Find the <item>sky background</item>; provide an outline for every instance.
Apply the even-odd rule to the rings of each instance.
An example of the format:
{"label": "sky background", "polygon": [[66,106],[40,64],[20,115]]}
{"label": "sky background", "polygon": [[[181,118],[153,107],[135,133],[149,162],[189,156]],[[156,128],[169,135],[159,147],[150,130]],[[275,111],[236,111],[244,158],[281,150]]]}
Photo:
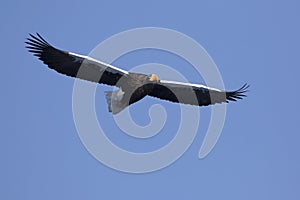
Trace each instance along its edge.
{"label": "sky background", "polygon": [[[208,200],[225,199],[284,199],[295,200],[300,198],[300,166],[299,98],[299,86],[300,2],[295,0],[279,1],[264,0],[242,1],[235,0],[221,1],[199,1],[180,3],[172,1],[69,1],[8,1],[2,2],[0,15],[1,27],[1,90],[0,189],[0,199],[166,199],[204,199]],[[236,89],[246,82],[252,85],[247,99],[228,105],[225,125],[220,139],[210,155],[202,160],[198,160],[198,152],[209,122],[209,108],[201,109],[201,118],[200,127],[194,142],[181,158],[167,168],[148,174],[130,174],[116,171],[103,165],[90,154],[81,142],[74,124],[72,110],[72,95],[74,79],[60,75],[49,69],[24,49],[24,42],[29,33],[39,32],[52,44],[63,49],[87,55],[98,43],[115,34],[129,29],[149,26],[165,27],[179,31],[193,38],[205,48],[217,65],[222,75],[226,89]],[[102,93],[110,87],[103,86],[97,88],[96,101],[97,113],[101,113],[105,129],[112,130],[108,136],[113,142],[126,149],[137,152],[147,152],[161,147],[173,138],[179,119],[176,104],[162,103],[170,114],[166,126],[158,136],[144,141],[138,140],[125,135],[114,126]],[[191,66],[177,57],[158,51],[141,51],[131,53],[120,58],[114,64],[127,70],[144,63],[156,62],[168,65],[181,72],[192,82],[204,82],[190,70]],[[160,102],[148,98],[132,106],[131,113],[138,124],[145,125],[149,122],[147,111],[151,104]]]}

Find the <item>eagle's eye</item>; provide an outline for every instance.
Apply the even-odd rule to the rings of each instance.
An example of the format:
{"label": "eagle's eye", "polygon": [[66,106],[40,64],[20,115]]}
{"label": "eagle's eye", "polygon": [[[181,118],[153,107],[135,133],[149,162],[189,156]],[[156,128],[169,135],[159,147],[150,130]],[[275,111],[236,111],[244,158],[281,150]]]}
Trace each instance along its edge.
{"label": "eagle's eye", "polygon": [[150,81],[158,81],[159,80],[158,75],[154,74],[151,74],[149,78]]}

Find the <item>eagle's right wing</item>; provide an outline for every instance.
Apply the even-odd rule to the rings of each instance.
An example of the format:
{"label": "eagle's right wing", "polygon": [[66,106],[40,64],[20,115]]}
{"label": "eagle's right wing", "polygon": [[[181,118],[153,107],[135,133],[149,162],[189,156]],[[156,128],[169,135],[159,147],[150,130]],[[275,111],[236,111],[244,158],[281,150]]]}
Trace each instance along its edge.
{"label": "eagle's right wing", "polygon": [[160,80],[159,82],[154,84],[153,89],[148,95],[150,96],[159,98],[163,100],[167,100],[173,102],[200,106],[204,106],[231,101],[236,101],[237,99],[241,99],[247,95],[243,94],[246,92],[249,85],[245,84],[239,89],[235,91],[225,91],[214,88],[211,88],[203,85],[186,83],[171,81],[164,80]]}
{"label": "eagle's right wing", "polygon": [[31,38],[27,38],[26,44],[27,44],[26,48],[37,57],[50,68],[55,70],[60,73],[70,76],[94,82],[101,83],[109,85],[116,85],[120,78],[128,76],[128,72],[90,57],[77,54],[70,52],[60,50],[52,46],[46,41],[37,33],[37,36],[31,35],[30,33]]}

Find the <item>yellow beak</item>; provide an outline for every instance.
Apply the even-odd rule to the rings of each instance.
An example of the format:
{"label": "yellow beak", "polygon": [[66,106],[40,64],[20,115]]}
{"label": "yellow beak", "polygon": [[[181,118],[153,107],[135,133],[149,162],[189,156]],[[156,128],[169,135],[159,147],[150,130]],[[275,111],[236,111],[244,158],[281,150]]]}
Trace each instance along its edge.
{"label": "yellow beak", "polygon": [[158,75],[154,74],[153,73],[150,77],[150,81],[158,81],[159,80]]}

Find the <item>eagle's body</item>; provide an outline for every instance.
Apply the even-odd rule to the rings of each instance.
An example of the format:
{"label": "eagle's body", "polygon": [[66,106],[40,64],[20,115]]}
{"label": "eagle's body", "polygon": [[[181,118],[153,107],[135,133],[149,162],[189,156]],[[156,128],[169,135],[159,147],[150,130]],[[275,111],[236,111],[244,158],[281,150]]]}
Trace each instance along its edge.
{"label": "eagle's body", "polygon": [[144,74],[134,73],[129,72],[128,75],[121,77],[116,85],[120,88],[119,89],[114,91],[106,91],[105,93],[107,102],[109,107],[109,111],[113,113],[114,114],[118,113],[129,105],[130,105],[140,100],[149,94],[149,93],[153,88],[155,84],[153,84],[154,81],[152,75],[148,76]]}
{"label": "eagle's body", "polygon": [[238,90],[230,92],[207,87],[203,85],[177,82],[164,80],[159,80],[158,76],[154,74],[148,75],[136,73],[128,72],[97,60],[90,57],[60,50],[53,47],[38,34],[37,36],[31,35],[26,42],[28,44],[27,48],[50,68],[55,70],[60,73],[70,76],[94,82],[118,87],[118,90],[105,92],[106,98],[110,112],[114,114],[118,113],[128,106],[140,100],[146,96],[150,96],[173,102],[202,106],[231,101],[245,97],[245,93],[248,86],[246,84]]}

